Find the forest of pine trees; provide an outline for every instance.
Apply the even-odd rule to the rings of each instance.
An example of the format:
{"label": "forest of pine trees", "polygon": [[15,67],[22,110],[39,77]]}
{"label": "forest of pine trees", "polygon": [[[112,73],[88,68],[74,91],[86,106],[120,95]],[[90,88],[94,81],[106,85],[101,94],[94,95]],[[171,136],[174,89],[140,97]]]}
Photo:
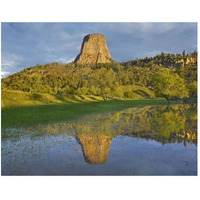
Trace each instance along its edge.
{"label": "forest of pine trees", "polygon": [[[154,92],[156,96],[168,99],[174,98],[193,97],[197,97],[197,52],[195,51],[188,55],[184,50],[182,54],[168,54],[162,53],[154,57],[132,60],[131,61],[118,63],[114,61],[109,64],[82,64],[68,63],[70,64],[53,63],[42,65],[37,65],[34,67],[28,67],[21,71],[2,79],[2,90],[15,90],[27,92],[61,94],[93,95],[100,96],[105,100],[109,97],[130,98],[135,98],[138,94],[142,97],[150,97],[147,90]],[[134,85],[144,89],[135,90]]]}

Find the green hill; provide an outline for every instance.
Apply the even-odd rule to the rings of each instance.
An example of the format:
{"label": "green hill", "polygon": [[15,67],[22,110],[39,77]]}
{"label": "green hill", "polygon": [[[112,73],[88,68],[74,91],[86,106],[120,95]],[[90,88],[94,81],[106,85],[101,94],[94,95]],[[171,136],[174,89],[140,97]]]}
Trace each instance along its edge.
{"label": "green hill", "polygon": [[[167,67],[172,73],[177,73],[184,81],[188,88],[195,86],[197,79],[197,53],[195,52],[186,55],[183,51],[183,54],[167,54],[163,53],[152,58],[139,59],[121,63],[114,62],[107,64],[77,64],[73,63],[67,64],[55,63],[51,63],[43,65],[37,65],[34,67],[28,67],[21,71],[2,79],[2,101],[4,106],[6,99],[10,99],[10,105],[12,102],[13,98],[20,99],[19,94],[24,97],[24,101],[27,97],[29,99],[39,98],[39,102],[45,102],[46,97],[50,102],[52,98],[52,102],[68,101],[73,99],[83,101],[99,99],[99,96],[105,100],[110,98],[127,99],[154,98],[155,94],[152,88],[152,84],[151,80],[153,75],[157,72]],[[19,91],[29,93],[28,96],[19,92]],[[190,94],[196,94],[194,91]]]}

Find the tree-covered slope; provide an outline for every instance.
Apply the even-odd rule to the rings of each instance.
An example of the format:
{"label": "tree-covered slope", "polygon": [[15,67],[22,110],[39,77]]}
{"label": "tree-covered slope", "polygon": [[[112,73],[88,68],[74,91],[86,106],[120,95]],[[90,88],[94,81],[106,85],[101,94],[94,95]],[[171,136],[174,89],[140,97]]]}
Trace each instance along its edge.
{"label": "tree-covered slope", "polygon": [[[134,60],[127,62],[120,63],[114,62],[106,64],[79,64],[71,63],[69,64],[53,63],[26,68],[20,72],[14,74],[2,79],[2,90],[14,90],[26,92],[58,94],[94,95],[98,96],[102,96],[105,101],[108,97],[129,98],[149,98],[155,96],[152,78],[159,72],[162,76],[162,71],[167,68],[169,72],[169,76],[175,74],[179,77],[174,83],[181,80],[184,85],[185,90],[188,90],[191,97],[196,95],[197,79],[197,53],[195,52],[185,55],[185,51],[184,53],[175,55],[162,53],[154,57]],[[170,96],[170,91],[174,88],[173,84],[169,89],[169,98]],[[156,92],[160,95],[162,93]]]}

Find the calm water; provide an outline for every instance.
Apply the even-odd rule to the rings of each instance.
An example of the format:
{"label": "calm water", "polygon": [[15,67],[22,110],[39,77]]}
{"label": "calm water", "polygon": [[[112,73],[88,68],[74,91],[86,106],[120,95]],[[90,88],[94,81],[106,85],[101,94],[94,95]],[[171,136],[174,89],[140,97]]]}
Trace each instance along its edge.
{"label": "calm water", "polygon": [[67,122],[62,122],[32,127],[21,128],[20,130],[12,129],[5,130],[13,133],[17,132],[19,136],[2,139],[2,175],[197,175],[197,114],[196,105],[171,105],[170,107],[162,106],[149,106],[137,108],[131,108],[118,112],[87,116],[78,120]]}

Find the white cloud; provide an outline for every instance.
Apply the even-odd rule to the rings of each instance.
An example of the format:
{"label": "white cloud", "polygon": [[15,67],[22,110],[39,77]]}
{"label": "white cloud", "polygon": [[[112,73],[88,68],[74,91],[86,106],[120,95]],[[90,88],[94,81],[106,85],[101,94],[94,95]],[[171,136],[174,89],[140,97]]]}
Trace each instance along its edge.
{"label": "white cloud", "polygon": [[19,70],[17,70],[17,69],[24,60],[24,59],[21,55],[13,54],[5,54],[7,55],[2,54],[1,69],[1,76],[5,77],[6,76],[15,72],[20,70],[20,67]]}
{"label": "white cloud", "polygon": [[6,71],[5,71],[1,71],[1,78],[5,77],[7,75],[11,73]]}
{"label": "white cloud", "polygon": [[147,57],[151,57],[161,53],[161,51],[149,51],[151,52],[146,52],[146,55]]}
{"label": "white cloud", "polygon": [[15,62],[13,61],[2,60],[2,66],[5,67],[13,67],[15,64]]}
{"label": "white cloud", "polygon": [[75,58],[73,57],[74,58],[62,57],[60,58],[59,58],[55,61],[63,63],[69,63],[73,61],[74,61]]}
{"label": "white cloud", "polygon": [[23,57],[21,55],[13,54],[4,54],[6,55],[2,55],[2,66],[12,67],[19,63],[23,60]]}
{"label": "white cloud", "polygon": [[69,34],[65,32],[62,32],[58,35],[60,35],[61,39],[65,40],[69,40],[72,39],[72,35]]}

